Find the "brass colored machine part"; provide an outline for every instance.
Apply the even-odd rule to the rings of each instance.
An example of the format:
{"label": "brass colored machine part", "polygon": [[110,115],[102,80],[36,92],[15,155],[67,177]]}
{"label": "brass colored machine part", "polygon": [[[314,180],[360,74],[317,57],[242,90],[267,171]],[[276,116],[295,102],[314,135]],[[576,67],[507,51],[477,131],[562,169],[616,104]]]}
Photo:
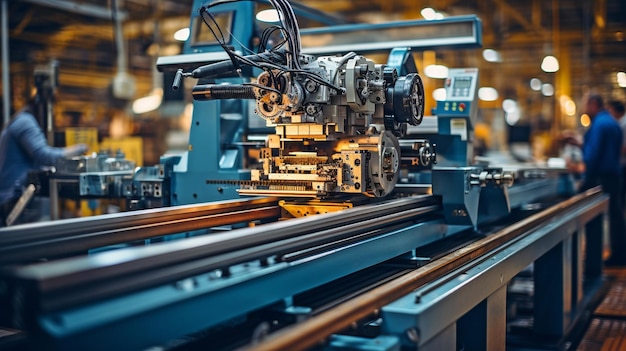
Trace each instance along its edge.
{"label": "brass colored machine part", "polygon": [[283,210],[283,218],[295,218],[318,214],[328,213],[347,209],[353,207],[353,203],[346,201],[335,202],[329,201],[322,201],[318,199],[314,199],[310,200],[301,200],[303,201],[294,200],[290,201],[280,200],[279,205]]}

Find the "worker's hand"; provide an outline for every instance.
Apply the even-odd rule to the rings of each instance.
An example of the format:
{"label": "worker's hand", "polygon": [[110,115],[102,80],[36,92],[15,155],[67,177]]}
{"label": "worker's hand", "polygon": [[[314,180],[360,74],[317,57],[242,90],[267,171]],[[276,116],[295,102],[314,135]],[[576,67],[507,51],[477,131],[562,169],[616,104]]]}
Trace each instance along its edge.
{"label": "worker's hand", "polygon": [[86,144],[80,143],[81,144],[77,144],[66,147],[64,151],[64,156],[67,157],[71,157],[81,155],[85,153],[88,149],[88,147]]}

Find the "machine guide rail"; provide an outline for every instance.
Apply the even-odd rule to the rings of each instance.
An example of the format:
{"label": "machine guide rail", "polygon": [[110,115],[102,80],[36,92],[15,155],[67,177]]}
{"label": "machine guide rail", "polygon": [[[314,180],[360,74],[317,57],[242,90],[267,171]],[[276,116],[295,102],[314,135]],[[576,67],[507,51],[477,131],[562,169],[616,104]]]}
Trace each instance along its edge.
{"label": "machine guide rail", "polygon": [[43,258],[47,259],[77,254],[85,254],[87,250],[114,244],[127,243],[172,234],[243,222],[250,222],[264,219],[281,217],[277,198],[265,197],[250,198],[181,206],[173,208],[161,208],[114,214],[41,223],[36,223],[0,229],[0,265],[30,262]]}
{"label": "machine guide rail", "polygon": [[335,333],[348,329],[356,322],[379,314],[381,308],[413,292],[421,286],[437,280],[470,263],[480,261],[483,256],[494,251],[502,251],[538,229],[546,226],[569,213],[579,212],[581,208],[588,208],[583,217],[589,220],[607,210],[607,200],[598,187],[580,194],[522,220],[440,258],[410,272],[353,299],[300,323],[285,328],[271,335],[264,341],[244,349],[253,351],[290,350],[306,350],[315,346]]}
{"label": "machine guide rail", "polygon": [[[51,311],[88,300],[99,299],[157,284],[179,280],[214,269],[227,267],[234,264],[286,253],[351,237],[357,233],[382,228],[400,220],[409,221],[417,216],[436,211],[439,207],[436,198],[429,196],[416,196],[366,205],[346,211],[279,222],[227,232],[189,238],[160,245],[122,249],[96,255],[30,265],[14,268],[10,274],[35,289],[39,307],[44,311]],[[107,255],[118,259],[107,259]],[[113,278],[116,284],[110,284]]]}
{"label": "machine guide rail", "polygon": [[[9,287],[3,299],[12,301],[19,295],[20,303],[3,312],[0,318],[20,321],[17,327],[33,333],[35,340],[47,340],[63,350],[82,349],[86,340],[110,339],[110,329],[125,330],[142,318],[159,319],[171,308],[196,309],[197,303],[209,304],[225,311],[211,313],[207,322],[204,313],[184,320],[186,333],[225,322],[250,308],[258,309],[276,301],[280,294],[294,294],[352,273],[354,269],[363,269],[406,252],[407,243],[422,241],[426,234],[431,241],[441,237],[442,221],[432,216],[440,210],[439,199],[431,195],[388,200],[343,211],[284,221],[170,242],[104,252],[86,257],[78,257],[19,267],[4,272],[2,283]],[[266,291],[237,302],[235,306],[228,307],[232,302],[222,300],[244,291],[249,294],[252,285],[283,278],[292,283],[272,293]],[[183,336],[167,328],[159,332],[136,338],[134,346],[125,342],[126,349],[133,350],[148,338],[164,341],[168,338]],[[319,275],[300,281],[303,269],[317,271]],[[363,258],[353,262],[347,256],[336,251],[353,251]],[[307,254],[306,249],[325,246],[329,252]],[[245,277],[255,278],[242,281],[241,270],[249,265],[254,268]],[[357,253],[364,250],[373,253],[367,257]],[[296,252],[301,256],[290,258],[287,254]],[[427,222],[432,223],[425,231],[420,230]],[[154,304],[154,310],[145,310],[146,306]],[[121,308],[122,300],[131,304]],[[331,271],[321,274],[320,268]],[[93,328],[103,323],[102,328]]]}

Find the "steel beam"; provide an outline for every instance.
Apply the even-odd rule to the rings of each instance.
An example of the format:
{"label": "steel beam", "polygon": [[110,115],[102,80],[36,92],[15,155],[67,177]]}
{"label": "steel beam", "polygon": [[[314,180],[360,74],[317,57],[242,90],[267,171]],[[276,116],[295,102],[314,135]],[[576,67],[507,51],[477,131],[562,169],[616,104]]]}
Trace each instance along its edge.
{"label": "steel beam", "polygon": [[[58,9],[79,14],[100,18],[105,19],[113,19],[113,12],[109,8],[86,3],[80,3],[75,1],[61,0],[24,0],[25,2],[29,2],[34,4]],[[117,14],[122,21],[127,17],[127,13],[123,11],[119,11]]]}

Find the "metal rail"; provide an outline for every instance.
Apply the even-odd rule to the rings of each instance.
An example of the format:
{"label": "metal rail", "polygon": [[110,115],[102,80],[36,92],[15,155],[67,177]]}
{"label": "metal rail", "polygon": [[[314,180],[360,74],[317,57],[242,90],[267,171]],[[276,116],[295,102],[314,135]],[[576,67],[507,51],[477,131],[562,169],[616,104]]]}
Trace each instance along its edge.
{"label": "metal rail", "polygon": [[165,208],[153,209],[83,218],[29,224],[8,228],[0,229],[0,265],[27,262],[42,258],[51,258],[85,252],[90,249],[115,244],[147,239],[171,234],[204,229],[211,227],[270,218],[278,218],[281,213],[277,198],[252,198],[244,200],[234,200]]}
{"label": "metal rail", "polygon": [[374,232],[399,221],[410,221],[421,215],[434,212],[439,208],[433,196],[422,196],[387,201],[343,211],[273,223],[253,228],[245,228],[235,231],[195,237],[160,245],[133,248],[122,253],[118,250],[96,255],[30,265],[17,268],[14,274],[22,279],[36,282],[40,294],[53,296],[41,304],[44,309],[55,309],[82,302],[86,299],[100,298],[165,282],[170,282],[234,264],[286,253],[349,238],[357,233]]}
{"label": "metal rail", "polygon": [[308,320],[282,330],[272,335],[265,341],[248,349],[253,351],[270,350],[303,350],[311,348],[332,334],[348,328],[356,321],[367,317],[380,308],[410,293],[421,285],[439,278],[497,248],[506,244],[512,240],[523,236],[531,230],[544,224],[560,214],[584,203],[592,201],[603,194],[597,187],[584,193],[575,196],[567,200],[505,228],[487,237],[457,250],[443,257],[392,281],[376,288],[365,294],[355,298]]}

